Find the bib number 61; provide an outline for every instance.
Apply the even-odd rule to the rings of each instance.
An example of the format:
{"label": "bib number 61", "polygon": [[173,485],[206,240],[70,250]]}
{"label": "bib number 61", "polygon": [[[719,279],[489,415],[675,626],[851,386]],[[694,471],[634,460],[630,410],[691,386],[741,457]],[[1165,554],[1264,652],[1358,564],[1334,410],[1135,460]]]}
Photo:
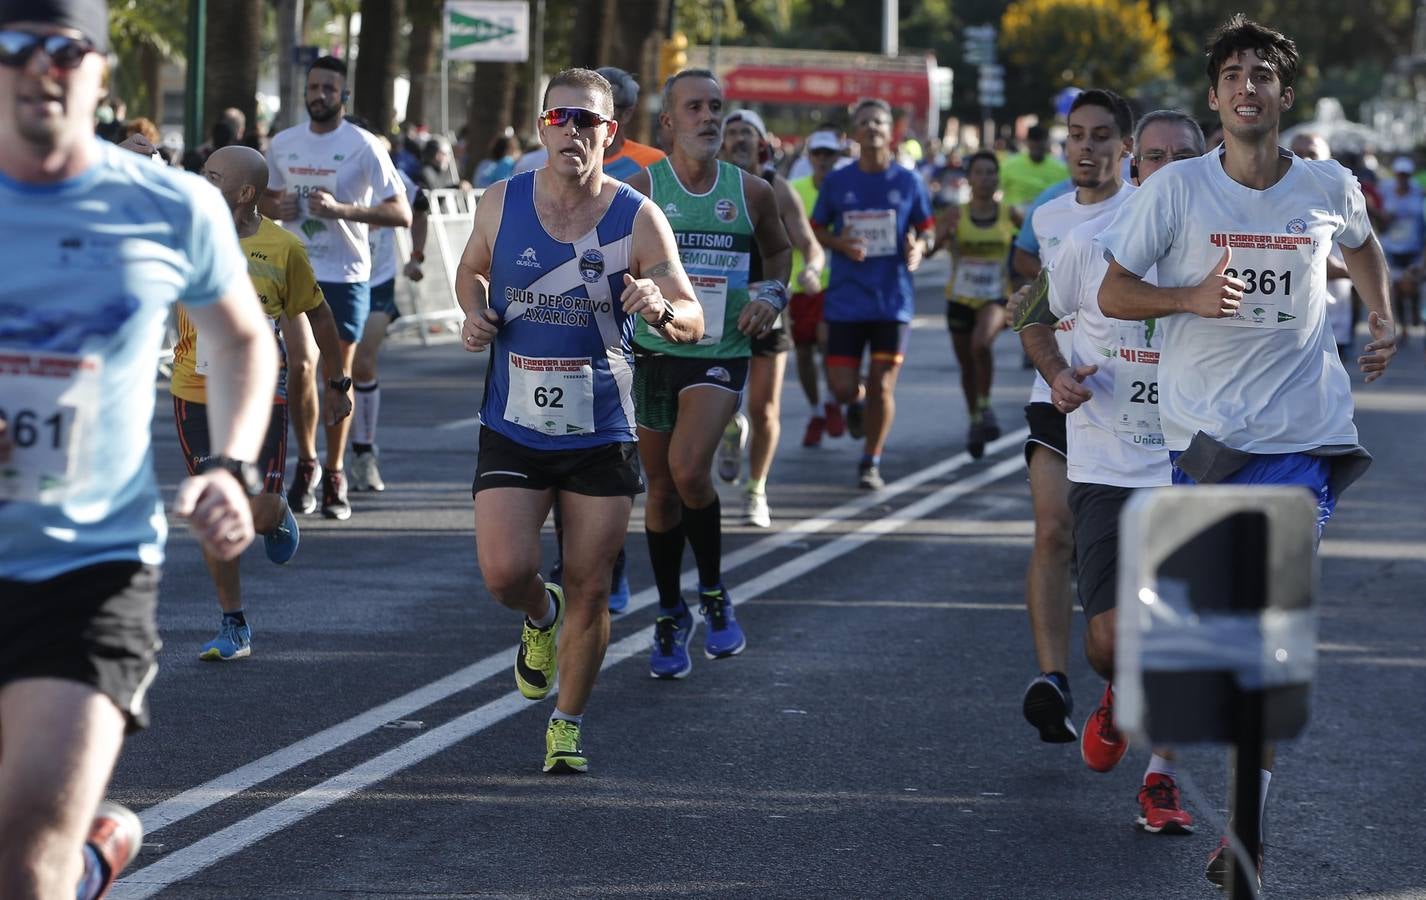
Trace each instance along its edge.
{"label": "bib number 61", "polygon": [[41,413],[30,409],[17,409],[12,419],[5,409],[0,408],[0,421],[6,423],[7,429],[14,444],[21,449],[47,445],[50,449],[59,450],[63,445],[62,441],[64,417],[60,411],[41,419]]}

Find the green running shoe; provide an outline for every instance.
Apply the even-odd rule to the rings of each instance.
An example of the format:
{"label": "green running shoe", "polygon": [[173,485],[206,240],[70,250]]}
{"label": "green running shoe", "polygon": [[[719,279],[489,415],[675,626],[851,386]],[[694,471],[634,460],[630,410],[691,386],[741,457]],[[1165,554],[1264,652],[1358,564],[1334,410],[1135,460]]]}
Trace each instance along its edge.
{"label": "green running shoe", "polygon": [[539,700],[548,695],[555,681],[557,672],[557,634],[562,621],[565,602],[560,586],[552,583],[546,583],[545,588],[556,611],[555,621],[547,628],[541,629],[534,626],[527,617],[523,620],[521,639],[514,668],[516,684],[521,694],[528,699]]}
{"label": "green running shoe", "polygon": [[582,773],[588,770],[588,762],[581,745],[580,726],[567,720],[552,719],[549,723],[546,736],[546,754],[543,769],[544,773]]}

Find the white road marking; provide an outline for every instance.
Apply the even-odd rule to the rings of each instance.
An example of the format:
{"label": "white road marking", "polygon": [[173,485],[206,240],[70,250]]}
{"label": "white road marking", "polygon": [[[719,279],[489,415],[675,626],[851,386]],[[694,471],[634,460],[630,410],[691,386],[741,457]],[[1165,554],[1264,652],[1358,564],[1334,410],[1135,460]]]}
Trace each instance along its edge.
{"label": "white road marking", "polygon": [[[118,900],[138,900],[149,897],[212,866],[243,849],[520,712],[543,707],[526,700],[515,690],[294,796],[236,822],[131,874],[117,883],[111,895]],[[738,603],[746,603],[859,548],[905,524],[928,515],[985,486],[1023,469],[1023,460],[1017,455],[960,481],[946,485],[918,501],[864,525],[728,590]],[[649,626],[610,645],[601,670],[647,650],[654,630]],[[509,668],[510,652],[499,654],[499,667],[503,671]],[[640,600],[649,603],[654,591],[640,592]],[[874,496],[884,500],[885,490]]]}

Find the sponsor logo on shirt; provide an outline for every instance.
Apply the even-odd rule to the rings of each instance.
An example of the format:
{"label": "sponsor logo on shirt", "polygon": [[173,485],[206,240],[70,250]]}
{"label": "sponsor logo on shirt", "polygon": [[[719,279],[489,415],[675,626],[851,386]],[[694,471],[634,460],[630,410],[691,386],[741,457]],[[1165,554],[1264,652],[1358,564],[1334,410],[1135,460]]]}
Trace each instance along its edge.
{"label": "sponsor logo on shirt", "polygon": [[538,260],[534,247],[528,247],[520,254],[520,258],[516,261],[516,265],[522,267],[527,267],[542,268]]}
{"label": "sponsor logo on shirt", "polygon": [[1307,229],[1307,222],[1302,218],[1298,217],[1291,220],[1287,223],[1286,229],[1289,234],[1298,235],[1304,234]]}
{"label": "sponsor logo on shirt", "polygon": [[901,202],[902,196],[898,189],[893,188],[888,191],[887,196],[889,202],[893,204],[898,204]]}
{"label": "sponsor logo on shirt", "polygon": [[1279,311],[1277,314],[1277,320],[1279,323],[1295,319],[1294,315]]}
{"label": "sponsor logo on shirt", "polygon": [[581,278],[588,283],[595,283],[605,271],[605,261],[602,252],[597,249],[590,249],[583,253],[580,260],[579,267]]}
{"label": "sponsor logo on shirt", "polygon": [[730,223],[737,217],[738,212],[734,203],[726,197],[717,201],[714,208],[715,215],[721,222]]}
{"label": "sponsor logo on shirt", "polygon": [[1315,239],[1305,234],[1271,234],[1225,233],[1220,232],[1209,235],[1211,242],[1215,247],[1239,249],[1296,251],[1301,246],[1315,244]]}
{"label": "sponsor logo on shirt", "polygon": [[705,374],[705,377],[711,378],[724,383],[729,383],[731,380],[730,372],[725,367],[715,366],[708,369]]}
{"label": "sponsor logo on shirt", "polygon": [[844,195],[842,202],[845,204],[856,204],[858,200],[856,193],[852,191],[847,191]]}
{"label": "sponsor logo on shirt", "polygon": [[677,204],[671,201],[664,206],[663,210],[666,217],[670,218],[677,217],[681,215]]}

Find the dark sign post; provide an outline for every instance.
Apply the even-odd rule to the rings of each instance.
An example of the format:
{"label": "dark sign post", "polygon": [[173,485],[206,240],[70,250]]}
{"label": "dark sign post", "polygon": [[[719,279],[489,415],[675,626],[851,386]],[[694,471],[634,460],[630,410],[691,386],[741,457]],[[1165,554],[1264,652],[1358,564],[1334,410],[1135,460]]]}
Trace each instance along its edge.
{"label": "dark sign post", "polygon": [[1306,490],[1288,487],[1204,486],[1141,491],[1126,505],[1121,522],[1121,551],[1117,602],[1116,719],[1121,727],[1159,745],[1204,742],[1230,743],[1236,748],[1232,814],[1235,843],[1228,854],[1231,898],[1256,897],[1256,864],[1260,846],[1260,767],[1266,743],[1298,736],[1307,724],[1310,686],[1316,665],[1316,610],[1315,506]]}

